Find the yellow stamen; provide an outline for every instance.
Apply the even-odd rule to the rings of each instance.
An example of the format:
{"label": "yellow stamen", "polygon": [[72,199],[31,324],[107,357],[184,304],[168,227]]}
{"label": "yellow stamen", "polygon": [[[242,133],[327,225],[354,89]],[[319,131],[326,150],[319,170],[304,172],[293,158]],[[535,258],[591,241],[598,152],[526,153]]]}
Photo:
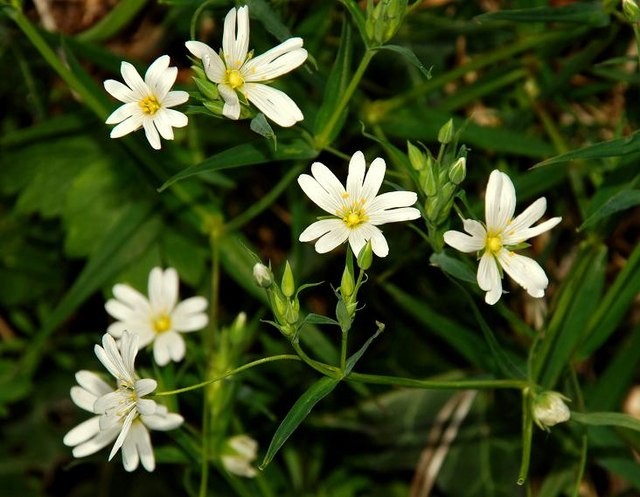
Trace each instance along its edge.
{"label": "yellow stamen", "polygon": [[155,96],[148,96],[139,102],[139,105],[142,109],[144,113],[149,115],[153,115],[159,110],[161,106],[160,104]]}
{"label": "yellow stamen", "polygon": [[365,212],[363,208],[358,208],[357,204],[347,208],[343,209],[339,214],[342,220],[347,226],[349,228],[354,228],[359,225],[368,221],[368,217]]}
{"label": "yellow stamen", "polygon": [[232,89],[236,89],[244,84],[244,80],[239,70],[235,69],[226,69],[226,81]]}
{"label": "yellow stamen", "polygon": [[153,320],[153,327],[155,331],[159,334],[163,333],[167,331],[171,328],[172,322],[171,324],[171,319],[169,316],[162,314]]}
{"label": "yellow stamen", "polygon": [[487,251],[495,255],[500,251],[502,247],[502,242],[500,234],[494,234],[488,233],[485,246]]}

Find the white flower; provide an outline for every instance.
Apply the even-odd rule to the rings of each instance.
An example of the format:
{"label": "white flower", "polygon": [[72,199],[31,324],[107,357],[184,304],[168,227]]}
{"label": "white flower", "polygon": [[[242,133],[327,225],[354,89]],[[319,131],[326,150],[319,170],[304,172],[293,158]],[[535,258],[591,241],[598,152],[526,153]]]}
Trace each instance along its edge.
{"label": "white flower", "polygon": [[288,127],[303,119],[303,114],[293,100],[281,91],[262,84],[289,72],[304,63],[308,55],[307,51],[302,48],[303,40],[298,37],[291,38],[261,55],[254,58],[248,50],[249,42],[249,13],[247,5],[236,9],[231,9],[225,19],[221,54],[219,56],[209,45],[196,41],[186,41],[186,48],[196,57],[202,60],[207,77],[218,85],[218,90],[224,101],[223,113],[227,118],[238,120],[241,108],[237,92],[239,92],[269,118],[280,126]]}
{"label": "white flower", "polygon": [[314,246],[318,253],[326,253],[348,240],[353,252],[357,256],[370,239],[373,251],[379,257],[385,257],[390,249],[385,238],[378,226],[388,223],[412,220],[421,217],[417,208],[409,207],[417,201],[417,193],[406,191],[396,191],[377,195],[383,181],[386,169],[385,161],[381,158],[375,158],[365,175],[366,165],[363,153],[358,151],[351,157],[346,185],[346,189],[329,169],[318,161],[312,164],[312,176],[305,174],[299,176],[298,183],[308,197],[320,207],[334,217],[314,222],[301,233],[299,240],[304,242],[318,239]]}
{"label": "white flower", "polygon": [[570,399],[557,392],[551,391],[547,391],[535,396],[533,403],[533,419],[540,428],[548,432],[550,427],[569,420],[571,416],[570,411],[565,402]]}
{"label": "white flower", "polygon": [[203,312],[207,307],[207,301],[202,297],[191,297],[177,304],[179,283],[177,271],[171,267],[164,271],[157,267],[150,272],[148,282],[149,299],[127,284],[116,284],[113,289],[114,299],[110,299],[105,305],[107,312],[118,321],[111,324],[106,331],[116,338],[120,338],[125,330],[138,335],[140,348],[153,342],[153,351],[155,362],[163,367],[171,360],[178,362],[185,356],[185,343],[180,333],[190,332],[202,329],[208,324],[208,316]]}
{"label": "white flower", "polygon": [[123,61],[121,65],[121,72],[126,85],[116,80],[105,80],[104,85],[107,92],[125,104],[115,110],[106,120],[106,124],[118,124],[111,131],[110,138],[118,138],[137,130],[143,126],[147,138],[152,147],[158,151],[161,147],[160,137],[171,141],[174,137],[172,127],[183,127],[187,125],[188,119],[186,115],[170,108],[188,101],[188,93],[184,91],[170,91],[176,79],[178,72],[177,67],[169,67],[170,58],[165,54],[153,62],[146,72],[144,82],[132,64]]}
{"label": "white flower", "polygon": [[116,440],[109,456],[109,461],[122,447],[123,465],[127,471],[134,471],[140,462],[147,471],[153,471],[155,467],[155,459],[147,428],[164,431],[176,428],[183,422],[182,416],[168,412],[167,408],[143,397],[155,390],[157,383],[151,379],[137,379],[134,367],[134,363],[137,352],[137,336],[124,333],[121,342],[123,351],[119,351],[114,339],[108,334],[103,335],[103,347],[96,345],[95,350],[97,356],[110,373],[117,379],[117,386],[115,390],[94,373],[87,371],[80,371],[75,375],[79,385],[71,388],[71,399],[81,408],[97,415],[82,423],[67,433],[63,440],[65,445],[74,447],[73,452],[74,457],[83,457],[96,452]]}
{"label": "white flower", "polygon": [[252,438],[245,434],[230,437],[226,442],[221,459],[224,467],[228,472],[241,476],[249,478],[253,478],[257,475],[257,471],[250,463],[255,460],[257,456],[258,443]]}
{"label": "white flower", "polygon": [[515,189],[509,177],[496,169],[490,175],[485,198],[485,208],[486,226],[475,220],[463,219],[464,230],[469,234],[451,230],[444,233],[444,239],[447,244],[463,252],[482,252],[477,275],[478,286],[486,292],[485,301],[491,305],[495,304],[502,296],[501,268],[533,297],[541,298],[548,284],[548,280],[544,271],[537,262],[530,258],[513,253],[519,244],[552,228],[561,221],[561,217],[554,217],[534,227],[531,226],[542,217],[546,209],[546,198],[540,198],[514,219],[516,200]]}

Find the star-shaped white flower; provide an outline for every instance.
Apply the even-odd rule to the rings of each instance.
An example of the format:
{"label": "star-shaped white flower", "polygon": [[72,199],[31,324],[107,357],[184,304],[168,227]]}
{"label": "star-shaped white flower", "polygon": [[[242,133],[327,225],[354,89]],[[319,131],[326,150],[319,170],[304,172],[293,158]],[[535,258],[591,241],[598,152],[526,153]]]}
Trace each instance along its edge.
{"label": "star-shaped white flower", "polygon": [[385,257],[390,250],[382,232],[377,226],[388,223],[412,220],[420,217],[419,209],[411,207],[417,200],[417,194],[409,191],[396,191],[377,195],[383,181],[386,170],[385,160],[376,157],[366,173],[366,164],[363,152],[357,151],[350,160],[346,185],[346,189],[332,172],[322,163],[316,162],[312,164],[312,176],[305,174],[299,176],[298,183],[308,197],[320,207],[334,217],[314,222],[301,233],[299,240],[305,242],[318,239],[314,246],[318,253],[326,253],[348,240],[354,254],[357,255],[370,239],[373,252],[379,257]]}
{"label": "star-shaped white flower", "polygon": [[153,351],[155,362],[162,367],[170,361],[181,361],[185,354],[185,343],[180,333],[196,331],[205,327],[208,323],[208,317],[204,312],[208,304],[206,299],[198,296],[189,298],[181,302],[177,303],[179,282],[176,270],[170,267],[164,271],[157,267],[150,272],[148,282],[149,299],[127,284],[116,284],[113,289],[114,299],[110,299],[105,305],[107,312],[117,320],[108,327],[107,332],[119,339],[125,330],[138,335],[141,348],[153,342]]}
{"label": "star-shaped white flower", "polygon": [[188,119],[186,115],[170,108],[188,101],[188,93],[184,91],[170,91],[176,79],[178,72],[177,67],[169,67],[170,60],[169,56],[165,55],[154,61],[148,69],[143,80],[132,64],[123,61],[121,65],[121,73],[126,85],[116,80],[105,80],[104,85],[106,91],[125,104],[115,110],[106,120],[106,124],[118,124],[111,131],[110,138],[118,138],[137,130],[143,126],[147,138],[152,147],[158,151],[161,147],[160,136],[167,140],[174,140],[173,127],[183,127],[187,125]]}
{"label": "star-shaped white flower", "polygon": [[155,460],[148,429],[164,431],[176,428],[182,424],[183,420],[182,416],[168,412],[167,408],[143,397],[155,390],[157,383],[152,379],[138,379],[133,366],[137,352],[137,336],[124,333],[121,341],[122,351],[118,350],[115,340],[108,333],[103,336],[103,347],[96,345],[95,351],[98,358],[118,382],[115,390],[94,373],[87,371],[80,371],[75,375],[79,385],[71,388],[71,396],[74,403],[83,409],[97,415],[80,424],[67,433],[63,440],[65,445],[73,447],[73,456],[79,458],[95,453],[115,441],[109,457],[110,461],[121,447],[124,466],[127,471],[134,471],[140,462],[147,471],[153,471],[155,467]]}
{"label": "star-shaped white flower", "polygon": [[513,250],[525,241],[554,227],[561,221],[562,217],[555,217],[533,227],[546,211],[546,198],[540,198],[514,219],[516,196],[513,184],[508,176],[496,169],[490,175],[485,198],[485,208],[486,226],[475,220],[463,219],[464,230],[470,235],[450,229],[444,235],[444,239],[447,244],[463,252],[482,252],[477,274],[478,286],[486,292],[485,301],[491,305],[495,304],[502,296],[501,268],[533,297],[541,298],[549,283],[544,271],[537,262],[530,258],[516,254]]}
{"label": "star-shaped white flower", "polygon": [[249,40],[249,13],[247,5],[236,9],[231,9],[225,19],[221,54],[216,53],[212,48],[202,42],[194,41],[185,42],[187,49],[196,57],[202,60],[205,72],[208,78],[218,85],[218,90],[224,101],[223,114],[228,118],[235,120],[239,119],[241,107],[237,92],[239,92],[270,119],[282,127],[288,127],[303,119],[303,114],[293,100],[283,92],[263,84],[291,71],[301,65],[307,59],[308,53],[303,47],[303,40],[298,37],[291,38],[257,57],[252,57],[252,52],[248,52]]}

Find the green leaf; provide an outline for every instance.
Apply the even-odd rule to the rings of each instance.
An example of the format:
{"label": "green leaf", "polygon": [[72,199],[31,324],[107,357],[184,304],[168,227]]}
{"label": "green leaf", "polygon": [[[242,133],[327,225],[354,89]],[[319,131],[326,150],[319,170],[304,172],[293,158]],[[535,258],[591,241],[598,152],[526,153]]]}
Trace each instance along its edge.
{"label": "green leaf", "polygon": [[429,259],[431,264],[440,268],[446,273],[457,279],[476,285],[477,281],[476,275],[470,267],[458,259],[455,258],[448,255],[447,251],[443,251],[438,253],[433,253]]}
{"label": "green leaf", "polygon": [[428,79],[432,78],[431,77],[431,69],[427,69],[422,63],[412,50],[406,47],[401,46],[397,45],[383,45],[378,48],[378,50],[386,50],[394,52],[399,54],[405,58],[409,62],[419,69],[422,74]]}
{"label": "green leaf", "polygon": [[248,7],[252,18],[260,20],[264,27],[269,32],[281,42],[293,36],[290,31],[278,15],[265,0],[246,0],[245,2]]}
{"label": "green leaf", "polygon": [[344,372],[345,376],[349,375],[354,367],[369,347],[378,336],[384,331],[385,327],[383,323],[376,322],[377,326],[377,330],[364,344],[359,350],[347,359]]}
{"label": "green leaf", "polygon": [[95,24],[88,29],[78,34],[76,38],[81,41],[94,43],[101,42],[113,36],[129,24],[132,20],[144,7],[148,0],[122,0],[115,4],[114,8],[106,15]]}
{"label": "green leaf", "polygon": [[339,326],[339,323],[335,320],[326,316],[321,315],[312,313],[306,315],[303,321],[303,324],[316,324],[323,325],[323,324]]}
{"label": "green leaf", "polygon": [[620,211],[625,210],[637,205],[640,205],[640,190],[624,190],[615,194],[611,197],[584,221],[578,229],[580,231],[613,214]]}
{"label": "green leaf", "polygon": [[334,390],[340,380],[335,378],[323,377],[309,388],[296,402],[287,414],[278,428],[272,439],[266,454],[260,466],[261,471],[268,465],[279,450],[291,435],[308,415],[316,404]]}
{"label": "green leaf", "polygon": [[362,39],[365,44],[367,44],[368,38],[366,32],[366,20],[364,14],[357,3],[353,0],[339,0],[344,5],[351,15],[353,20],[357,27],[360,33]]}
{"label": "green leaf", "polygon": [[559,7],[537,7],[526,9],[501,10],[480,15],[475,17],[475,20],[481,21],[486,20],[499,20],[519,22],[555,22],[574,23],[597,27],[603,27],[609,25],[609,16],[605,11],[601,2],[579,2]]}
{"label": "green leaf", "polygon": [[640,431],[640,420],[632,416],[626,414],[614,412],[606,412],[584,413],[572,411],[571,414],[571,419],[579,423],[591,426],[612,426]]}
{"label": "green leaf", "polygon": [[272,128],[266,119],[263,113],[258,113],[256,117],[251,120],[250,125],[250,129],[256,133],[272,141],[274,149],[277,149],[277,138]]}
{"label": "green leaf", "polygon": [[178,173],[164,183],[157,191],[161,192],[176,182],[195,175],[222,170],[283,160],[295,160],[315,158],[318,153],[306,142],[299,139],[286,143],[281,143],[277,151],[272,151],[264,141],[246,143],[223,151],[205,160]]}
{"label": "green leaf", "polygon": [[534,167],[539,167],[576,160],[604,158],[622,156],[640,151],[640,133],[636,132],[627,137],[601,142],[556,156],[538,163]]}

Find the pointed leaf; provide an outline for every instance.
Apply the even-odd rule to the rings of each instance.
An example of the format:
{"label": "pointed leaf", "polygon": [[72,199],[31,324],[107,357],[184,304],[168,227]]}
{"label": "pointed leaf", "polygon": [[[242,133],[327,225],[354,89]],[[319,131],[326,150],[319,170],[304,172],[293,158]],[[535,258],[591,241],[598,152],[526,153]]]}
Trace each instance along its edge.
{"label": "pointed leaf", "polygon": [[411,49],[402,46],[396,45],[384,45],[380,47],[379,46],[379,50],[386,50],[394,52],[399,54],[405,58],[409,62],[417,68],[427,79],[431,79],[431,69],[427,69]]}
{"label": "pointed leaf", "polygon": [[385,327],[384,323],[376,322],[377,326],[377,330],[365,343],[359,350],[347,359],[344,373],[347,377],[351,372],[353,368],[375,339],[384,331]]}
{"label": "pointed leaf", "polygon": [[640,190],[624,190],[615,194],[611,197],[592,214],[588,217],[578,229],[580,231],[613,214],[640,204]]}
{"label": "pointed leaf", "polygon": [[602,158],[622,156],[640,151],[640,133],[637,132],[627,137],[601,142],[556,156],[538,163],[534,167],[540,167],[559,163],[568,162],[573,160]]}
{"label": "pointed leaf", "polygon": [[640,431],[640,420],[630,415],[614,412],[601,412],[589,413],[571,412],[571,419],[582,424],[594,426],[612,426]]}
{"label": "pointed leaf", "polygon": [[579,2],[557,7],[538,7],[523,9],[501,10],[480,15],[475,17],[475,20],[501,20],[519,22],[556,22],[575,23],[592,26],[603,27],[609,25],[609,16],[605,11],[601,2]]}

